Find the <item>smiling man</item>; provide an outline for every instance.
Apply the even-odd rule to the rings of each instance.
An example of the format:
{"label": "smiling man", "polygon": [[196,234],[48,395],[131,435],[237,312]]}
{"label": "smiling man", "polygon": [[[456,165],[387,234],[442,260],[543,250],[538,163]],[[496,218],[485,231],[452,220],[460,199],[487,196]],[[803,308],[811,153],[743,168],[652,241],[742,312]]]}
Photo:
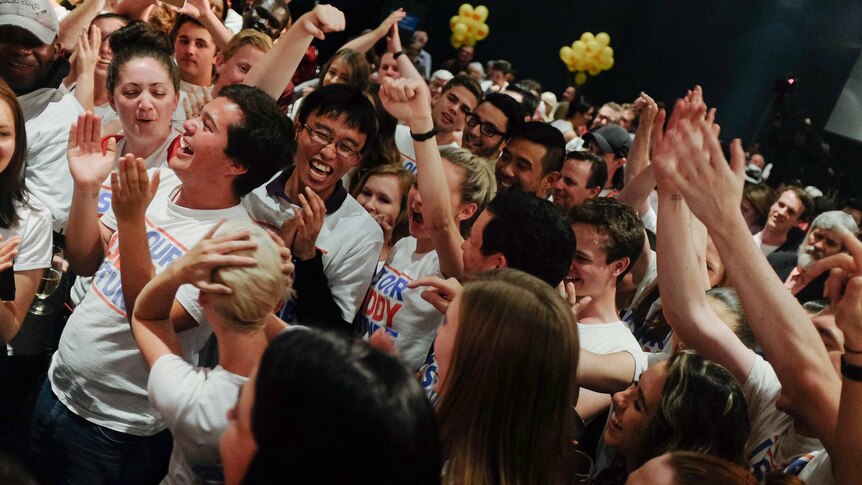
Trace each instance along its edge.
{"label": "smiling man", "polygon": [[767,222],[762,231],[756,233],[753,237],[765,256],[769,256],[772,252],[795,251],[806,237],[804,231],[796,226],[798,222],[807,220],[808,216],[814,208],[813,200],[803,188],[794,186],[789,186],[784,189],[770,208],[768,215]]}
{"label": "smiling man", "polygon": [[[449,80],[443,87],[441,95],[432,101],[432,118],[438,146],[460,146],[460,138],[457,133],[464,129],[466,116],[475,109],[482,98],[482,93],[477,83],[471,77],[464,75],[458,75]],[[402,158],[403,167],[416,174],[416,158],[411,135],[408,126],[400,123],[396,128],[395,141]]]}
{"label": "smiling man", "polygon": [[496,160],[510,137],[523,123],[523,118],[520,113],[520,105],[510,96],[499,93],[493,93],[486,96],[474,111],[466,116],[462,147],[481,157]]}
{"label": "smiling man", "polygon": [[68,128],[83,110],[73,96],[58,88],[69,71],[69,63],[59,56],[58,22],[52,6],[47,0],[0,0],[0,76],[15,92],[24,115],[27,138],[27,156],[25,176],[29,190],[51,211],[54,231],[62,231],[65,227],[72,195],[72,183],[65,157]]}
{"label": "smiling man", "polygon": [[298,294],[294,306],[283,313],[285,320],[348,331],[352,328],[352,321],[371,281],[383,244],[383,234],[378,224],[356,200],[348,194],[341,181],[346,172],[359,164],[370,140],[376,136],[377,127],[374,107],[361,91],[351,86],[335,84],[314,91],[305,100],[295,121],[297,144],[294,167],[290,167],[244,198],[244,203],[252,218],[281,231],[282,236],[293,251],[296,265],[294,287]]}
{"label": "smiling man", "polygon": [[559,130],[543,122],[528,122],[515,132],[504,148],[496,164],[495,171],[498,193],[503,193],[513,190],[519,190],[533,194],[541,198],[546,198],[559,176],[565,154],[565,142]]}
{"label": "smiling man", "polygon": [[[193,248],[221,219],[249,219],[239,198],[271,177],[290,157],[293,144],[289,121],[272,99],[258,89],[245,86],[227,86],[221,96],[204,106],[201,117],[186,121],[182,145],[167,166],[146,172],[143,159],[126,154],[120,161],[119,178],[112,178],[113,196],[111,208],[99,219],[97,194],[103,181],[115,164],[114,144],[102,153],[99,118],[91,114],[81,116],[69,131],[68,161],[75,184],[66,250],[71,265],[78,274],[94,275],[92,286],[67,322],[36,405],[31,431],[31,454],[38,459],[45,484],[66,481],[92,483],[156,483],[165,476],[171,449],[171,437],[161,416],[149,402],[147,388],[148,372],[127,321],[141,289],[158,273],[173,270],[172,263]],[[187,360],[192,362],[211,333],[196,289],[184,284],[172,300],[171,319]],[[161,176],[157,188],[147,179]]]}

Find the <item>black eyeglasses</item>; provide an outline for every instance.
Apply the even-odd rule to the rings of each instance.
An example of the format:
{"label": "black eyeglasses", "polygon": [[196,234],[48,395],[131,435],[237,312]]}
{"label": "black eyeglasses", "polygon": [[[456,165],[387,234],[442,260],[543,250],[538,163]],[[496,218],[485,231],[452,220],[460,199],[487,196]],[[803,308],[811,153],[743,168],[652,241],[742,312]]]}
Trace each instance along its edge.
{"label": "black eyeglasses", "polygon": [[485,122],[474,113],[467,113],[465,119],[466,125],[472,128],[473,127],[480,126],[480,134],[486,137],[493,137],[498,135],[504,137],[508,134],[497,129],[494,125],[489,122]]}
{"label": "black eyeglasses", "polygon": [[343,158],[348,160],[352,160],[359,156],[359,150],[355,148],[352,144],[344,140],[334,140],[332,134],[325,130],[318,128],[311,127],[307,124],[303,124],[303,128],[307,131],[312,141],[319,145],[326,146],[334,143],[337,154]]}

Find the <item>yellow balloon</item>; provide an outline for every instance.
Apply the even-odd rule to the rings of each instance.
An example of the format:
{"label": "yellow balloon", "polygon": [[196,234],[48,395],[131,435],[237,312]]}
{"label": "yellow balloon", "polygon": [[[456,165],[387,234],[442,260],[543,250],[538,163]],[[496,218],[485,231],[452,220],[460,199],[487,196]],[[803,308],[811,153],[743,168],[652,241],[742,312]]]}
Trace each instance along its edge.
{"label": "yellow balloon", "polygon": [[610,41],[610,35],[605,32],[601,32],[597,34],[596,33],[595,39],[599,44],[602,47],[606,47],[609,45]]}
{"label": "yellow balloon", "polygon": [[594,66],[587,70],[591,76],[595,76],[599,74],[601,71],[601,69],[597,66]]}
{"label": "yellow balloon", "polygon": [[462,46],[463,42],[456,39],[454,33],[450,38],[450,42],[453,47],[457,49],[458,49]]}
{"label": "yellow balloon", "polygon": [[575,77],[575,83],[579,86],[583,85],[587,80],[587,74],[583,72],[579,72]]}
{"label": "yellow balloon", "polygon": [[464,43],[465,44],[470,46],[474,46],[476,42],[476,41],[475,37],[469,36],[465,38]]}
{"label": "yellow balloon", "polygon": [[465,17],[470,16],[470,15],[473,11],[473,6],[467,3],[465,3],[460,6],[458,11],[459,15]]}
{"label": "yellow balloon", "polygon": [[474,8],[474,13],[478,15],[478,20],[483,23],[484,23],[488,16],[489,12],[487,7],[483,5],[479,5]]}
{"label": "yellow balloon", "polygon": [[466,32],[454,32],[453,34],[453,38],[460,42],[464,42],[465,41],[467,37]]}
{"label": "yellow balloon", "polygon": [[573,52],[571,47],[567,46],[563,46],[559,51],[559,55],[561,59],[564,63],[569,63],[573,56]]}
{"label": "yellow balloon", "polygon": [[600,47],[598,43],[594,40],[589,40],[591,41],[586,42],[586,52],[588,56],[597,54],[600,49]]}
{"label": "yellow balloon", "polygon": [[572,63],[573,66],[575,71],[581,71],[585,69],[586,68],[584,59],[582,57],[580,58],[575,58]]}
{"label": "yellow balloon", "polygon": [[613,57],[613,49],[610,47],[604,47],[601,51],[599,55],[599,59],[604,62]]}
{"label": "yellow balloon", "polygon": [[586,50],[586,46],[584,42],[580,40],[576,40],[572,45],[572,49],[576,56],[582,56]]}
{"label": "yellow balloon", "polygon": [[595,38],[593,34],[589,32],[584,32],[581,37],[580,40],[586,44],[590,41],[595,40]]}
{"label": "yellow balloon", "polygon": [[467,25],[466,25],[462,22],[460,22],[455,24],[454,28],[452,29],[453,33],[457,36],[463,36],[467,33],[468,29]]}
{"label": "yellow balloon", "polygon": [[610,70],[614,65],[614,60],[615,59],[611,58],[609,60],[604,63],[603,68],[605,70]]}
{"label": "yellow balloon", "polygon": [[484,40],[489,34],[489,28],[487,24],[483,23],[477,27],[475,34],[475,38],[478,40]]}
{"label": "yellow balloon", "polygon": [[454,31],[455,25],[460,22],[461,22],[461,17],[457,15],[450,18],[450,30]]}

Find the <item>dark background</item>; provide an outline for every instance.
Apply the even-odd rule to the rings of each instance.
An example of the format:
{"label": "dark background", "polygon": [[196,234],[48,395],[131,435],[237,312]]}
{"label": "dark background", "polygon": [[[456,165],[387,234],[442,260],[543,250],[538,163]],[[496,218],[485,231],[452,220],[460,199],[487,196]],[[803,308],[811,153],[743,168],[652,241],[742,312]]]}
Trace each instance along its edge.
{"label": "dark background", "polygon": [[[764,143],[771,162],[780,156],[765,143],[776,107],[773,91],[775,80],[794,73],[798,78],[795,89],[781,106],[786,118],[808,117],[816,131],[824,127],[862,47],[862,1],[789,0],[661,1],[606,0],[598,2],[499,0],[484,2],[489,10],[490,37],[477,44],[476,60],[503,59],[510,60],[521,78],[532,78],[559,95],[571,76],[558,56],[559,47],[569,45],[585,31],[610,33],[615,60],[614,68],[591,79],[578,91],[596,101],[633,101],[641,90],[670,105],[696,83],[703,86],[707,103],[719,109],[717,119],[723,128],[722,138],[740,137],[747,147],[756,139]],[[436,65],[455,54],[449,43],[449,18],[456,14],[461,1],[335,0],[330,2],[344,11],[348,20],[348,31],[331,37],[318,46],[325,58],[348,39],[377,24],[393,7],[404,6],[411,12],[419,14],[419,28],[429,33],[430,41],[427,47]],[[823,140],[830,146],[832,164],[845,192],[862,192],[861,146],[856,142],[823,132]],[[314,6],[311,1],[299,0],[290,4],[295,17]]]}

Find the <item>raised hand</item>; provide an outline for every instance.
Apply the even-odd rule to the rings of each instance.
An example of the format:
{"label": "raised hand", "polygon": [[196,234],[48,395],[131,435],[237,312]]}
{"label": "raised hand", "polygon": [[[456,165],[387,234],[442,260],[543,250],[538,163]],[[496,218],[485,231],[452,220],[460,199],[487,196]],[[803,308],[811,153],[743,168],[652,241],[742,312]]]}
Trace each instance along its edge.
{"label": "raised hand", "polygon": [[633,104],[632,109],[639,121],[638,130],[638,135],[640,135],[643,129],[648,137],[654,124],[655,118],[658,112],[658,107],[656,102],[650,96],[643,92],[640,95]]}
{"label": "raised hand", "polygon": [[734,139],[731,145],[731,160],[729,164],[724,156],[718,138],[718,130],[705,118],[694,121],[687,119],[680,120],[675,130],[668,134],[667,140],[677,153],[675,159],[660,170],[680,191],[694,214],[709,228],[715,230],[741,216],[737,207],[743,193],[745,158],[740,139]]}
{"label": "raised hand", "polygon": [[309,188],[305,187],[305,195],[299,194],[299,200],[302,210],[294,209],[296,224],[295,234],[292,245],[293,252],[299,260],[305,261],[314,258],[316,254],[316,240],[322,228],[324,218],[326,214],[326,209],[323,200]]}
{"label": "raised hand", "polygon": [[329,5],[316,5],[312,11],[304,15],[297,21],[307,33],[319,39],[323,40],[326,33],[343,31],[346,25],[344,14],[336,8]]}
{"label": "raised hand", "polygon": [[849,250],[851,261],[846,261],[843,266],[833,270],[826,285],[826,292],[832,302],[838,327],[844,332],[845,347],[853,352],[862,350],[862,244],[856,236],[842,226],[836,226],[845,248]]}
{"label": "raised hand", "polygon": [[247,231],[240,231],[226,236],[212,237],[224,221],[217,224],[205,235],[203,239],[186,254],[168,268],[183,283],[192,284],[204,292],[223,294],[231,294],[233,290],[225,285],[212,282],[213,270],[220,267],[231,266],[254,266],[258,263],[253,257],[230,254],[238,251],[256,249],[257,243],[249,239],[251,234]]}
{"label": "raised hand", "polygon": [[186,119],[190,119],[198,117],[201,113],[202,107],[213,100],[211,90],[203,87],[194,86],[186,92],[187,96],[183,99],[183,107],[186,114]]}
{"label": "raised hand", "polygon": [[425,82],[412,78],[402,78],[397,80],[383,79],[379,93],[381,101],[388,112],[397,119],[406,121],[411,128],[421,123],[431,121],[431,98],[429,89]]}
{"label": "raised hand", "polygon": [[100,133],[101,127],[100,118],[89,111],[85,115],[79,116],[77,122],[72,124],[69,134],[67,152],[70,171],[76,185],[88,188],[98,188],[112,170],[116,156],[116,142],[110,138],[104,153],[101,146]]}
{"label": "raised hand", "polygon": [[179,13],[184,14],[196,19],[200,19],[204,15],[211,11],[211,7],[208,0],[186,0],[182,7],[178,8],[166,3],[171,9],[176,11]]}
{"label": "raised hand", "polygon": [[[387,37],[387,50],[391,53],[395,53],[403,50],[402,42],[401,42],[399,30],[397,22],[393,22],[389,27],[390,33]],[[391,17],[395,12],[389,16]]]}
{"label": "raised hand", "polygon": [[147,208],[156,192],[160,180],[159,171],[155,172],[153,178],[149,180],[144,160],[129,154],[120,158],[119,171],[111,173],[112,201],[112,209],[118,221],[131,221],[138,222],[143,221]]}
{"label": "raised hand", "polygon": [[94,71],[98,58],[98,54],[101,44],[101,32],[98,28],[90,27],[89,34],[87,29],[82,30],[80,37],[78,39],[76,49],[70,57],[70,63],[74,68],[78,77],[88,74],[92,75]]}
{"label": "raised hand", "polygon": [[454,278],[449,278],[445,280],[437,277],[425,277],[413,281],[408,284],[408,288],[429,287],[421,292],[421,297],[441,313],[445,315],[451,302],[462,292],[463,288],[459,281]]}
{"label": "raised hand", "polygon": [[5,241],[2,241],[3,237],[0,234],[0,271],[7,270],[13,266],[14,259],[18,252],[17,248],[21,241],[21,237],[17,235]]}

